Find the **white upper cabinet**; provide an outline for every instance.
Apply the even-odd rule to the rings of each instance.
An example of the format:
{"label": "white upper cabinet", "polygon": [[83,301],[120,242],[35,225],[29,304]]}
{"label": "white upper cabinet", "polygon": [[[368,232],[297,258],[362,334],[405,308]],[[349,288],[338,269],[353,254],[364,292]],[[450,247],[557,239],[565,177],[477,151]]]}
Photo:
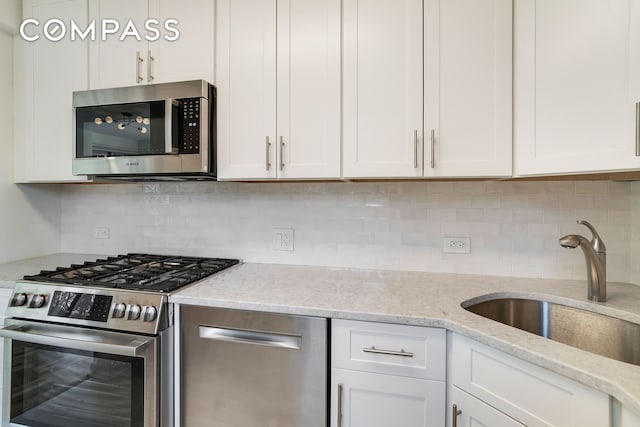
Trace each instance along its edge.
{"label": "white upper cabinet", "polygon": [[278,0],[277,94],[278,168],[277,172],[278,178],[340,178],[341,142],[340,116],[341,112],[340,86],[341,52],[341,0]]}
{"label": "white upper cabinet", "polygon": [[344,31],[343,76],[344,82],[343,163],[344,177],[465,177],[512,176],[512,0],[379,0],[363,2],[344,0]]}
{"label": "white upper cabinet", "polygon": [[49,19],[56,18],[61,20],[67,25],[72,20],[82,27],[87,25],[87,0],[25,0],[23,4],[24,18],[36,18],[41,26],[27,26],[28,35],[39,35],[40,39],[30,42],[16,39],[15,64],[15,110],[19,112],[15,116],[15,182],[52,182],[87,181],[86,177],[73,176],[71,164],[73,153],[73,125],[72,92],[88,89],[88,43],[80,40],[72,41],[68,35],[55,42],[49,40],[43,35],[42,27]]}
{"label": "white upper cabinet", "polygon": [[[96,28],[100,28],[106,19],[116,22],[120,29],[113,34],[104,35],[97,30],[98,40],[91,43],[90,60],[90,85],[92,89],[197,79],[203,79],[214,83],[214,2],[206,0],[139,0],[135,1],[119,0],[90,0],[89,7],[90,19],[96,21]],[[141,39],[126,32],[129,21],[133,23]],[[151,25],[159,34],[146,30],[145,25],[148,19],[155,19],[159,23]],[[167,30],[164,25],[170,19],[176,20],[177,24],[169,23],[171,30]],[[115,24],[107,23],[109,29]],[[149,41],[146,36],[154,40]],[[166,40],[176,38],[174,41]]]}
{"label": "white upper cabinet", "polygon": [[219,0],[217,6],[216,67],[218,95],[218,179],[314,179],[340,178],[340,0]]}
{"label": "white upper cabinet", "polygon": [[276,0],[219,0],[218,5],[216,47],[216,71],[218,95],[217,124],[218,129],[217,154],[217,173],[219,179],[246,178],[276,178],[276,172],[276,23]]}
{"label": "white upper cabinet", "polygon": [[512,174],[512,0],[425,0],[425,117],[424,121],[425,135],[424,177],[506,177]]}
{"label": "white upper cabinet", "polygon": [[343,92],[343,173],[345,177],[422,177],[423,100],[423,0],[344,0],[343,11]]}
{"label": "white upper cabinet", "polygon": [[640,99],[640,0],[515,0],[514,67],[515,72],[514,97],[515,119],[514,125],[515,175],[551,174],[625,170],[640,168],[638,103]]}

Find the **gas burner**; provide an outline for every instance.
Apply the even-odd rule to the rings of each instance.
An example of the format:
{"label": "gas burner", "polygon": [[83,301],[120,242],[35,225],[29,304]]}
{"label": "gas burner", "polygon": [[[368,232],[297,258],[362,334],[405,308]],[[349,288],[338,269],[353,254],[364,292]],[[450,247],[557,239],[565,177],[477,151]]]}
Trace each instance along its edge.
{"label": "gas burner", "polygon": [[96,287],[124,289],[167,293],[240,263],[237,259],[208,258],[155,255],[134,253],[111,257],[68,267],[59,267],[52,271],[43,270],[39,274],[26,276],[24,280]]}

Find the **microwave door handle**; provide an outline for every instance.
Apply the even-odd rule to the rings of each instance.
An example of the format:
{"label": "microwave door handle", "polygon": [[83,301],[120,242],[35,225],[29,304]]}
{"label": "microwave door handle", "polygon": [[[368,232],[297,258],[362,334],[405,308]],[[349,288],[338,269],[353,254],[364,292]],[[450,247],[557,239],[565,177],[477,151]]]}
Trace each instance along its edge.
{"label": "microwave door handle", "polygon": [[[178,150],[177,147],[174,151],[173,142],[173,119],[174,121],[173,112],[173,107],[179,107],[179,102],[174,99],[166,99],[165,102],[165,154],[178,154]],[[176,116],[175,120],[180,120],[180,118]]]}
{"label": "microwave door handle", "polygon": [[147,346],[153,341],[154,337],[133,336],[131,341],[125,344],[116,343],[106,337],[102,342],[82,339],[82,333],[77,333],[78,338],[71,338],[53,333],[45,335],[37,333],[28,332],[28,327],[17,325],[11,325],[0,329],[0,337],[8,338],[13,340],[37,344],[59,347],[124,356],[133,357],[140,357]]}

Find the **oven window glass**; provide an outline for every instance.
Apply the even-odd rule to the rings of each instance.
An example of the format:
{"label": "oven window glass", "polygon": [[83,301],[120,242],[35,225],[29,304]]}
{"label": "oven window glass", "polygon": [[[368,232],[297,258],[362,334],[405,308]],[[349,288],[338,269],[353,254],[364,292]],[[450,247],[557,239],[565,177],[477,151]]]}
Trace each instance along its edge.
{"label": "oven window glass", "polygon": [[141,358],[127,357],[80,351],[28,343],[14,340],[12,346],[11,387],[11,422],[23,425],[37,427],[134,427],[143,426],[144,395],[144,364]]}
{"label": "oven window glass", "polygon": [[173,152],[173,147],[167,149],[165,142],[165,101],[159,101],[113,105],[94,107],[76,108],[76,158],[105,157],[135,156],[142,155],[160,155]]}

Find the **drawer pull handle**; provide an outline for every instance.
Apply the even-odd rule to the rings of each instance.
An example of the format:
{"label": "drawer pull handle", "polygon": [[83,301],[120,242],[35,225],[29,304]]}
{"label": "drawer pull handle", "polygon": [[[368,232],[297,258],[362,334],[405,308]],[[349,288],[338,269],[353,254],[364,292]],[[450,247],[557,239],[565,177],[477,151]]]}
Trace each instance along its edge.
{"label": "drawer pull handle", "polygon": [[452,409],[452,427],[457,427],[458,425],[458,416],[462,414],[462,411],[457,408],[459,407],[455,404],[453,404]]}
{"label": "drawer pull handle", "polygon": [[266,171],[269,171],[271,166],[270,157],[270,153],[271,143],[269,137],[270,136],[266,136],[266,161],[265,165],[266,167]]}
{"label": "drawer pull handle", "polygon": [[418,129],[414,130],[414,168],[418,168]]}
{"label": "drawer pull handle", "polygon": [[637,103],[636,104],[636,156],[640,156],[640,102],[639,102]]}
{"label": "drawer pull handle", "polygon": [[342,421],[343,417],[343,412],[342,408],[343,404],[343,384],[339,382],[338,387],[338,405],[337,412],[338,421],[337,419],[338,427],[342,427],[343,423]]}
{"label": "drawer pull handle", "polygon": [[430,133],[431,153],[431,168],[434,169],[435,167],[435,130],[431,129]]}
{"label": "drawer pull handle", "polygon": [[375,348],[375,346],[370,346],[372,347],[364,347],[362,351],[366,353],[371,353],[389,355],[407,357],[414,357],[414,354],[410,352],[405,352],[403,348],[399,351],[388,350],[380,349]]}

